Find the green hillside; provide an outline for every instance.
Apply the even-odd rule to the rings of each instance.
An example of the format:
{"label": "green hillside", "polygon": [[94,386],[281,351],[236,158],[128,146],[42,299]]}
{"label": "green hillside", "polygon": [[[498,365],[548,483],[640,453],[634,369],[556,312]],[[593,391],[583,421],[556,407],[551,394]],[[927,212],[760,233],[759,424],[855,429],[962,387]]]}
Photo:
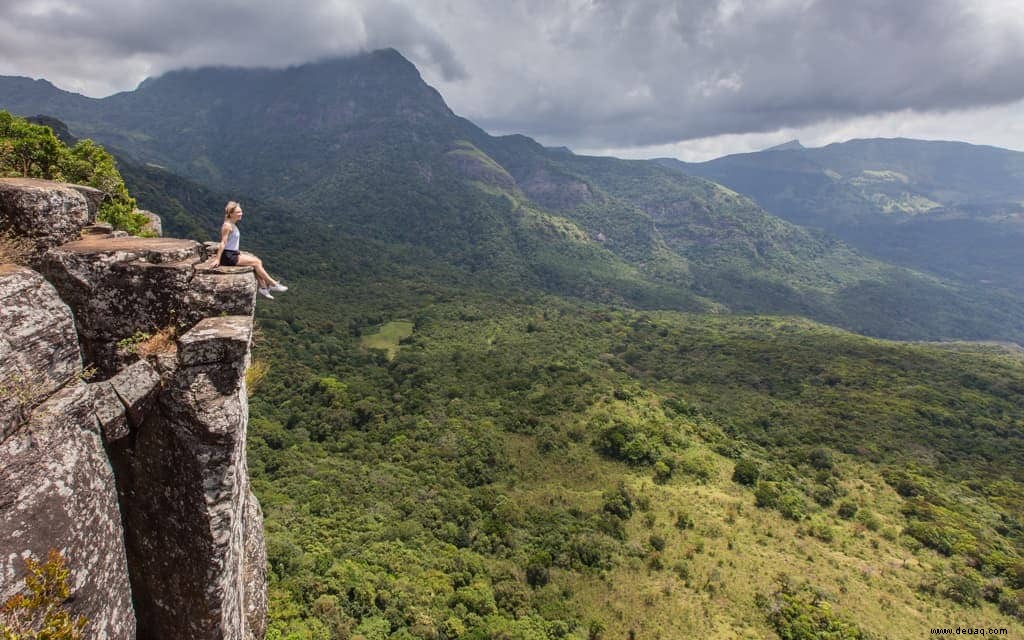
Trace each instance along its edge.
{"label": "green hillside", "polygon": [[798,314],[863,333],[907,340],[923,336],[1008,336],[1018,332],[1021,301],[1009,294],[978,290],[965,284],[953,284],[867,258],[833,237],[788,223],[766,213],[748,198],[705,180],[680,176],[647,162],[563,155],[561,162],[588,178],[597,187],[646,214],[671,251],[689,261],[694,292],[724,304],[732,311]]}
{"label": "green hillside", "polygon": [[221,193],[244,194],[266,204],[280,224],[317,224],[333,233],[415,248],[457,269],[469,269],[494,286],[530,289],[643,308],[798,314],[874,336],[905,339],[996,339],[1020,342],[1024,333],[1024,302],[1014,296],[889,266],[865,257],[831,237],[802,229],[763,212],[750,200],[715,185],[650,163],[579,157],[564,150],[547,149],[522,136],[493,137],[450,111],[439,94],[423,82],[414,66],[392,49],[281,70],[213,68],[174,72],[142,83],[138,89],[95,101],[22,79],[0,78],[0,104],[31,113],[50,107],[78,134],[94,136],[160,183],[154,164]]}
{"label": "green hillside", "polygon": [[795,223],[824,229],[866,252],[885,260],[960,281],[972,288],[996,292],[1008,291],[1018,300],[1024,297],[1024,273],[1019,248],[1024,236],[1024,153],[956,142],[932,142],[902,139],[855,140],[810,150],[799,146],[729,156],[707,162],[689,164],[667,159],[658,162],[689,175],[702,175],[753,197],[769,211]]}

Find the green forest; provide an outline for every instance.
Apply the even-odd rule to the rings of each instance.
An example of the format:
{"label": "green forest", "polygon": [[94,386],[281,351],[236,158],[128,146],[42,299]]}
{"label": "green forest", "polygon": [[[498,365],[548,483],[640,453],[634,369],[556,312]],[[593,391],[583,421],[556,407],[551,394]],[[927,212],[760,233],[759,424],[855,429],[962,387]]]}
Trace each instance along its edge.
{"label": "green forest", "polygon": [[[645,311],[520,290],[493,292],[419,271],[416,261],[354,243],[338,245],[336,280],[299,278],[287,299],[257,308],[261,332],[254,354],[270,371],[251,397],[250,472],[265,513],[272,581],[270,638],[672,638],[696,634],[796,638],[920,637],[927,627],[984,623],[1020,632],[1024,609],[1024,507],[1020,490],[1024,419],[1024,357],[999,346],[908,344],[866,338],[794,317],[730,316]],[[286,273],[296,258],[274,255]]]}

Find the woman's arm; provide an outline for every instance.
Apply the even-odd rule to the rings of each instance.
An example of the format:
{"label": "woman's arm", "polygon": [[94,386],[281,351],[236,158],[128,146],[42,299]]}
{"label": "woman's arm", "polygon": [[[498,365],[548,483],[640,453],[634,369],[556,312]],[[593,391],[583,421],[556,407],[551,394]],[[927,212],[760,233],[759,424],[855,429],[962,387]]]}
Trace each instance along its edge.
{"label": "woman's arm", "polygon": [[222,253],[226,245],[227,239],[231,231],[230,227],[226,221],[221,228],[221,238],[216,255],[212,262],[215,265],[219,265]]}

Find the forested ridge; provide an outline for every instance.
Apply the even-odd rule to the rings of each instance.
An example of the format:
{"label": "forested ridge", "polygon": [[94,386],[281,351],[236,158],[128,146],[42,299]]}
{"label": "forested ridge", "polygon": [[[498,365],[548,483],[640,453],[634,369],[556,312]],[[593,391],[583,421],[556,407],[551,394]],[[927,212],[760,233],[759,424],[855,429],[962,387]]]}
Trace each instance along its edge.
{"label": "forested ridge", "polygon": [[[1024,629],[1024,509],[1020,466],[1024,427],[1024,360],[1014,348],[969,342],[893,343],[806,320],[805,316],[865,333],[908,339],[1018,339],[1023,315],[1004,298],[864,257],[834,238],[775,219],[742,194],[652,163],[575,156],[519,136],[492,137],[453,115],[396,51],[285,71],[202,70],[170,74],[105,103],[50,95],[49,107],[117,152],[124,181],[140,205],[164,215],[167,234],[211,239],[227,198],[244,203],[243,243],[292,287],[272,302],[260,300],[250,393],[250,470],[264,513],[270,559],[270,638],[673,638],[694,636],[812,638],[918,638],[937,626]],[[337,95],[303,94],[331,80]],[[226,87],[247,99],[217,102]]]}
{"label": "forested ridge", "polygon": [[660,163],[690,175],[701,175],[749,195],[772,213],[795,223],[826,230],[870,255],[963,282],[976,289],[1002,292],[1020,298],[1024,289],[1019,247],[1024,236],[1024,189],[1020,178],[1024,175],[1024,155],[1020,152],[959,142],[898,139],[853,140],[808,150],[798,144],[754,153],[733,155],[701,163],[687,163],[665,158]]}
{"label": "forested ridge", "polygon": [[281,219],[288,213],[322,223],[333,233],[416,247],[456,267],[473,269],[492,283],[540,288],[550,292],[647,308],[797,314],[866,334],[897,339],[996,339],[1020,342],[1024,332],[1024,300],[1001,290],[898,267],[864,256],[834,237],[791,224],[764,211],[747,196],[653,162],[581,157],[563,149],[549,149],[522,135],[492,136],[451,111],[442,98],[396,50],[385,50],[282,69],[209,68],[175,71],[142,83],[136,90],[97,100],[61,91],[49,84],[0,77],[0,106],[24,115],[47,114],[63,119],[77,136],[90,136],[158,180],[160,168],[222,193],[260,199]]}

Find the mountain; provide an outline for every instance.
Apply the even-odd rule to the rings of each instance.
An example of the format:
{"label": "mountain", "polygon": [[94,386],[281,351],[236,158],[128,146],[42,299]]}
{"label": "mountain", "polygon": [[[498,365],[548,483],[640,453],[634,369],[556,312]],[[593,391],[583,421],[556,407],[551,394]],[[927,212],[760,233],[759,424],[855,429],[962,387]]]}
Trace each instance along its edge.
{"label": "mountain", "polygon": [[454,115],[395,52],[379,53],[280,71],[192,70],[150,80],[134,92],[69,106],[70,132],[105,137],[121,157],[126,180],[142,205],[170,216],[177,232],[211,236],[228,197],[244,202],[243,242],[292,287],[273,301],[258,300],[256,341],[249,375],[249,471],[265,514],[271,638],[515,639],[733,637],[917,638],[927,629],[982,626],[1019,635],[1024,630],[1023,361],[1019,351],[992,343],[889,343],[795,317],[737,315],[728,311],[802,313],[878,334],[920,337],[1017,335],[1021,313],[1010,302],[864,257],[833,237],[782,221],[732,189],[654,163],[579,156],[517,136],[492,137]]}
{"label": "mountain", "polygon": [[76,135],[93,137],[138,167],[161,167],[221,193],[243,193],[340,233],[381,243],[417,246],[443,263],[473,272],[494,287],[532,288],[645,307],[799,314],[868,334],[905,339],[987,338],[1019,341],[1024,335],[1024,303],[996,292],[983,292],[866,258],[834,238],[785,223],[737,193],[652,163],[581,157],[564,150],[545,148],[523,136],[493,137],[451,111],[438,93],[423,82],[414,66],[392,49],[280,70],[213,68],[179,71],[145,81],[137,89],[97,100],[62,92],[47,83],[0,77],[0,106],[31,115],[46,110],[66,121]]}
{"label": "mountain", "polygon": [[806,148],[797,140],[795,139],[765,149],[764,151],[773,151],[796,150],[801,150]]}
{"label": "mountain", "polygon": [[659,162],[687,174],[706,177],[749,195],[771,212],[795,223],[827,230],[861,250],[880,259],[961,281],[975,289],[1008,290],[1018,297],[1024,295],[1024,270],[1019,249],[1024,233],[1024,153],[957,142],[934,142],[904,139],[874,139],[832,144],[822,148],[775,148],[755,153],[733,155],[702,163],[685,163],[667,158]]}

